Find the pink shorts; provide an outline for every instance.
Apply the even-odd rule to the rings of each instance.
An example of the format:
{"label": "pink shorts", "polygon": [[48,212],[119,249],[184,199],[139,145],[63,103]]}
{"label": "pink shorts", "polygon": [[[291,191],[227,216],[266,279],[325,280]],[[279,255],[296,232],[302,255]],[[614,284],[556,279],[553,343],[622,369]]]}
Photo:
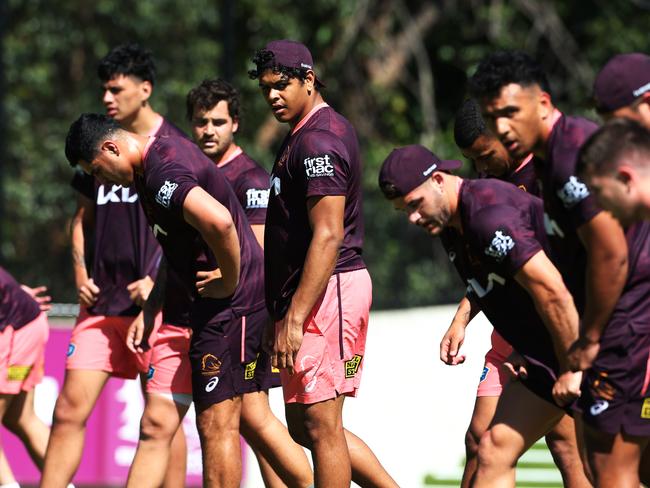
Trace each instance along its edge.
{"label": "pink shorts", "polygon": [[38,317],[31,322],[16,330],[11,326],[7,326],[0,334],[0,393],[13,395],[25,391],[31,391],[41,380],[44,373],[44,353],[49,334],[49,326],[46,314],[42,312]]}
{"label": "pink shorts", "polygon": [[335,398],[339,395],[356,396],[360,383],[362,372],[370,305],[372,300],[372,286],[370,277],[366,269],[362,269],[349,272],[336,274],[330,278],[326,290],[314,307],[303,328],[304,336],[294,367],[296,371],[291,376],[286,369],[280,371],[285,402],[310,404]]}
{"label": "pink shorts", "polygon": [[190,342],[192,333],[191,329],[163,323],[158,327],[150,339],[150,361],[147,376],[146,391],[150,393],[167,394],[192,394],[192,386],[191,367],[189,357]]}
{"label": "pink shorts", "polygon": [[105,371],[116,377],[135,379],[140,371],[144,373],[148,371],[149,359],[151,351],[141,354],[135,354],[126,347],[126,336],[129,326],[136,317],[112,316],[91,316],[82,308],[72,333],[67,354],[66,369]]}
{"label": "pink shorts", "polygon": [[514,349],[494,330],[491,336],[492,347],[485,356],[485,362],[483,371],[477,389],[477,397],[491,397],[500,396],[503,388],[509,379],[508,374],[503,370],[502,365]]}

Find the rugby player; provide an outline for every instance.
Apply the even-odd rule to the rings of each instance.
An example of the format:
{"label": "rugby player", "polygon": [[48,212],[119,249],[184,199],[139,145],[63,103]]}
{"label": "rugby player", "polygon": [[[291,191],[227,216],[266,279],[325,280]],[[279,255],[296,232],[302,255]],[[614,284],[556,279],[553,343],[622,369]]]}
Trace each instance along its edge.
{"label": "rugby player", "polygon": [[[494,177],[513,184],[537,197],[540,193],[532,161],[533,157],[531,153],[522,160],[513,159],[499,140],[487,127],[481,115],[480,107],[476,101],[470,98],[465,101],[456,115],[454,126],[454,139],[462,154],[473,163],[475,170],[483,177]],[[504,385],[508,380],[508,372],[513,366],[513,359],[507,360],[513,352],[512,348],[494,329],[491,338],[491,348],[486,355],[484,368],[479,382],[474,410],[465,439],[466,449],[466,462],[461,486],[468,487],[476,470],[479,440],[487,429],[495,413],[498,400]],[[580,464],[574,426],[568,417],[564,417],[546,436],[546,442],[561,473],[565,487],[590,486]],[[469,299],[465,297],[441,342],[441,358],[445,363],[454,365],[464,361],[464,357],[457,355],[464,340],[465,330],[468,324],[470,306]]]}
{"label": "rugby player", "polygon": [[584,423],[584,437],[590,464],[598,486],[638,487],[640,481],[650,485],[650,323],[648,319],[650,312],[650,194],[650,132],[637,121],[623,116],[609,121],[589,138],[580,150],[577,171],[593,192],[599,204],[614,215],[625,228],[629,247],[630,275],[607,327],[600,337],[598,353],[591,368],[586,371],[582,397],[578,401]]}
{"label": "rugby player", "polygon": [[252,79],[257,79],[262,93],[276,119],[289,125],[290,131],[283,142],[272,170],[270,195],[265,230],[265,287],[267,307],[275,323],[273,346],[273,365],[280,368],[289,431],[294,439],[312,451],[316,487],[349,487],[351,479],[361,486],[397,486],[370,449],[362,440],[343,428],[342,409],[345,396],[355,396],[360,385],[371,296],[371,281],[361,254],[363,235],[361,200],[361,164],[356,134],[349,122],[325,103],[320,91],[323,85],[314,72],[311,53],[303,44],[289,40],[277,40],[269,43],[254,55],[255,69],[248,72]]}
{"label": "rugby player", "polygon": [[[558,271],[548,258],[550,248],[545,234],[543,204],[541,200],[507,183],[493,179],[465,180],[448,173],[460,167],[461,161],[442,160],[422,146],[414,145],[394,150],[383,163],[379,177],[380,188],[396,209],[405,211],[411,223],[421,226],[432,236],[440,235],[444,246],[461,277],[468,284],[467,309],[468,321],[481,309],[500,334],[527,361],[526,376],[505,385],[488,431],[480,440],[478,467],[471,485],[477,487],[515,487],[515,465],[520,456],[535,442],[561,420],[570,418],[553,399],[554,394],[563,405],[577,397],[582,373],[573,373],[568,368],[566,353],[578,334],[578,316],[572,299]],[[486,440],[492,442],[499,452],[485,448]]]}
{"label": "rugby player", "polygon": [[[49,429],[36,415],[34,409],[34,388],[43,379],[45,348],[49,334],[49,327],[45,311],[50,308],[50,297],[41,295],[46,291],[45,287],[32,288],[19,284],[4,268],[0,267],[0,417],[2,424],[20,439],[37,468],[42,471],[49,433]],[[0,447],[0,486],[10,488],[19,488],[1,446]]]}
{"label": "rugby player", "polygon": [[598,74],[595,80],[593,88],[593,97],[597,111],[604,120],[622,117],[633,119],[650,129],[650,56],[642,53],[627,53],[614,56],[608,61]]}
{"label": "rugby player", "polygon": [[[78,171],[73,178],[72,186],[78,193],[78,207],[72,222],[72,245],[73,267],[81,308],[69,345],[64,384],[55,408],[53,424],[42,481],[43,486],[62,486],[71,480],[80,462],[84,442],[85,424],[105,384],[109,377],[135,378],[139,371],[143,376],[152,368],[148,354],[134,355],[127,347],[125,341],[128,328],[149,295],[161,256],[161,251],[148,226],[134,187],[113,185]],[[98,76],[102,84],[103,100],[107,113],[123,127],[143,135],[183,135],[181,131],[153,110],[149,102],[155,81],[155,66],[150,52],[135,44],[125,44],[114,48],[98,64]],[[162,385],[155,374],[145,385],[145,410],[141,426],[141,438],[154,441],[165,437],[165,431],[171,423],[166,419],[178,417],[176,403],[191,403],[191,386],[188,382],[172,402],[169,382]],[[186,452],[184,434],[179,429],[169,469],[163,470],[165,486],[185,486]],[[161,331],[162,348],[172,356],[180,354],[163,339],[169,327]],[[92,270],[86,270],[85,250],[90,247],[92,242]],[[166,467],[169,456],[162,448],[156,452],[159,463]],[[167,335],[181,334],[189,338],[189,330],[183,329]],[[154,364],[162,355],[161,348],[155,348]],[[169,312],[165,320],[177,323]],[[141,442],[136,456],[142,455]],[[150,480],[148,471],[143,479]]]}
{"label": "rugby player", "polygon": [[[221,169],[231,185],[245,213],[258,242],[263,245],[263,234],[268,198],[268,173],[247,155],[235,144],[234,137],[239,125],[239,96],[234,87],[222,80],[205,80],[187,94],[187,117],[191,124],[194,140],[204,153]],[[248,381],[250,388],[243,394],[240,429],[242,434],[252,448],[258,460],[265,486],[285,486],[282,479],[290,486],[305,487],[311,485],[313,479],[310,466],[302,448],[292,441],[285,426],[273,414],[268,403],[268,389],[279,385],[279,370],[254,368],[255,381]],[[260,349],[263,333],[268,317],[256,322],[248,320],[244,331],[244,343],[237,349],[245,351],[241,363],[254,364]],[[141,344],[148,342],[149,334],[153,329],[155,317],[161,304],[155,305],[157,293],[153,292],[154,298],[150,298],[145,305],[148,321],[146,333],[144,321],[135,321],[128,335],[129,345],[134,350],[141,350]],[[161,273],[156,280],[156,288],[164,286],[168,297],[179,303],[179,297],[186,297],[186,308],[191,309],[191,295],[187,296],[183,286],[178,287],[176,282],[161,283],[166,273]],[[136,457],[136,462],[141,463],[143,471],[151,472],[155,458]],[[184,356],[180,361],[189,364],[189,356]],[[183,349],[189,348],[189,339]]]}
{"label": "rugby player", "polygon": [[541,67],[525,53],[516,51],[500,51],[483,59],[469,82],[470,92],[482,106],[483,115],[488,125],[500,139],[512,157],[522,158],[531,152],[535,154],[546,214],[546,228],[553,251],[552,258],[572,294],[581,318],[580,337],[572,347],[569,360],[572,370],[583,370],[588,368],[596,355],[598,340],[617,302],[626,280],[628,269],[627,243],[622,228],[609,212],[602,212],[584,183],[578,179],[575,170],[577,152],[582,144],[597,128],[596,124],[583,118],[563,115],[553,104],[547,79]]}
{"label": "rugby player", "polygon": [[261,354],[249,364],[241,361],[241,335],[248,321],[254,323],[264,316],[263,255],[240,204],[222,172],[191,142],[181,137],[149,137],[126,131],[107,116],[85,113],[72,124],[66,142],[66,156],[72,165],[78,165],[101,180],[123,185],[135,184],[147,218],[165,254],[169,269],[174,270],[193,297],[189,320],[193,330],[189,353],[192,372],[192,393],[197,413],[197,425],[202,445],[204,486],[239,486],[241,479],[241,462],[239,432],[242,393],[249,391],[250,383],[256,381],[255,372],[270,368],[269,357]]}

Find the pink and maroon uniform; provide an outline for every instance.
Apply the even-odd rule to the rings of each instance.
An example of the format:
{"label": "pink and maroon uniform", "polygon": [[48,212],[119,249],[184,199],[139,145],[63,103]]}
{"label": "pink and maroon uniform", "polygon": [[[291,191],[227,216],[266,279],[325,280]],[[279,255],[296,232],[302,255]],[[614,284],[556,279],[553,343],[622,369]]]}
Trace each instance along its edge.
{"label": "pink and maroon uniform", "polygon": [[332,196],[345,196],[344,221],[344,237],[332,276],[326,289],[304,325],[304,338],[294,368],[296,373],[290,376],[285,370],[281,371],[285,402],[312,403],[332,398],[339,394],[355,395],[360,382],[371,295],[371,282],[362,258],[363,228],[361,189],[361,162],[356,134],[349,122],[325,103],[315,107],[291,132],[284,140],[273,168],[265,232],[265,275],[267,308],[276,321],[283,318],[299,282],[312,236],[306,202],[311,197]]}
{"label": "pink and maroon uniform", "polygon": [[16,281],[5,269],[0,267],[0,394],[17,394],[21,391],[28,391],[34,388],[42,379],[44,371],[44,351],[49,333],[49,329],[46,314],[40,311],[38,303],[28,294],[24,291]]}

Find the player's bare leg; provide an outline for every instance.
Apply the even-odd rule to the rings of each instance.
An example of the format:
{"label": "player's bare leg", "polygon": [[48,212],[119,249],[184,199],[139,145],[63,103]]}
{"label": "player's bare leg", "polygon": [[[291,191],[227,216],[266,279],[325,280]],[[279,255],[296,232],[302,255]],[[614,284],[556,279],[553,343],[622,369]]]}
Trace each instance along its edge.
{"label": "player's bare leg", "polygon": [[67,370],[63,387],[55,406],[53,423],[46,453],[42,479],[40,486],[44,488],[59,488],[67,485],[71,480],[80,463],[82,454],[87,420],[99,396],[109,377],[109,373],[103,371],[81,370]]}
{"label": "player's bare leg", "polygon": [[476,398],[473,412],[465,438],[466,461],[460,488],[469,488],[471,480],[472,480],[476,471],[478,463],[478,448],[481,437],[487,430],[494,416],[497,406],[499,400],[499,396],[482,396]]}
{"label": "player's bare leg", "polygon": [[203,467],[203,484],[204,488],[220,487],[224,488],[231,487],[235,488],[239,487],[241,480],[241,455],[239,431],[242,399],[240,395],[203,408],[196,406],[197,412],[197,427],[201,443]]}
{"label": "player's bare leg", "polygon": [[187,469],[187,445],[185,433],[181,422],[172,439],[170,456],[169,461],[165,475],[165,480],[162,486],[164,488],[175,488],[177,487],[184,488],[186,483]]}
{"label": "player's bare leg", "polygon": [[[185,480],[186,448],[184,444],[184,435],[180,427],[183,418],[189,408],[189,404],[178,403],[162,395],[153,393],[147,393],[144,412],[141,420],[140,437],[134,459],[129,472],[127,486],[138,487],[184,487]],[[173,440],[179,437],[179,431],[183,443],[178,450],[183,457],[181,463],[176,462],[174,467],[171,461],[175,455],[173,451]],[[177,467],[180,463],[183,470],[175,469],[170,473],[170,468]]]}
{"label": "player's bare leg", "polygon": [[640,484],[640,462],[645,449],[647,450],[650,440],[646,438],[635,437],[620,433],[612,435],[597,431],[584,423],[583,428],[587,450],[587,454],[593,475],[596,488],[602,488],[615,486],[619,488],[638,488]]}
{"label": "player's bare leg", "polygon": [[[342,408],[345,397],[341,395],[335,399],[308,405],[293,403],[286,405],[287,420],[292,437],[299,443],[311,450],[314,464],[315,486],[349,486],[351,480],[363,487],[394,487],[398,486],[385,470],[369,447],[359,437],[342,428]],[[341,453],[334,450],[341,449],[345,445],[346,453]],[[350,478],[347,477],[346,465],[350,467]]]}
{"label": "player's bare leg", "polygon": [[478,488],[499,486],[500,488],[515,487],[515,468],[518,458],[539,439],[547,433],[565,414],[563,410],[540,398],[517,381],[512,381],[505,387],[498,403],[494,419],[486,433],[482,437],[479,445],[478,466],[472,487]]}
{"label": "player's bare leg", "polygon": [[[0,444],[0,485],[8,485],[17,482],[15,478],[4,452],[4,448]],[[13,395],[5,394],[0,394],[0,418],[4,418],[6,412],[11,401]]]}
{"label": "player's bare leg", "polygon": [[559,469],[562,476],[564,486],[570,488],[590,488],[592,485],[586,475],[578,447],[575,424],[573,420],[570,416],[566,415],[546,434],[546,442],[553,457],[555,464]]}
{"label": "player's bare leg", "polygon": [[50,431],[48,426],[37,416],[34,410],[34,388],[32,390],[13,395],[6,411],[2,419],[3,425],[20,439],[28,452],[32,460],[39,470],[43,471],[45,455]]}
{"label": "player's bare leg", "polygon": [[650,445],[647,445],[641,457],[639,472],[639,476],[642,483],[647,486],[650,486]]}
{"label": "player's bare leg", "polygon": [[242,400],[241,433],[253,450],[259,462],[262,476],[266,487],[270,488],[286,486],[304,488],[313,484],[313,474],[307,458],[302,447],[293,441],[287,429],[273,413],[270,408],[267,391],[244,393]]}

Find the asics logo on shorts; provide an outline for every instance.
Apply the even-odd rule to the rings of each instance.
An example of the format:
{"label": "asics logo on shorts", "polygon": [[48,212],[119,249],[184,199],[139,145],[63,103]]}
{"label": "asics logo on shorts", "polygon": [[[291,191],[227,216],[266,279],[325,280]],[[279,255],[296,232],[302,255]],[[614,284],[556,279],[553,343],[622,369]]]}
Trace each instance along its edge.
{"label": "asics logo on shorts", "polygon": [[214,376],[210,381],[209,381],[205,388],[205,391],[208,392],[208,393],[213,391],[216,387],[219,381],[219,377]]}
{"label": "asics logo on shorts", "polygon": [[205,376],[217,376],[220,372],[221,361],[217,357],[213,355],[208,353],[208,354],[203,355],[201,362],[201,374]]}
{"label": "asics logo on shorts", "polygon": [[590,408],[590,413],[592,416],[596,416],[600,414],[606,410],[609,406],[609,402],[605,400],[597,400]]}

